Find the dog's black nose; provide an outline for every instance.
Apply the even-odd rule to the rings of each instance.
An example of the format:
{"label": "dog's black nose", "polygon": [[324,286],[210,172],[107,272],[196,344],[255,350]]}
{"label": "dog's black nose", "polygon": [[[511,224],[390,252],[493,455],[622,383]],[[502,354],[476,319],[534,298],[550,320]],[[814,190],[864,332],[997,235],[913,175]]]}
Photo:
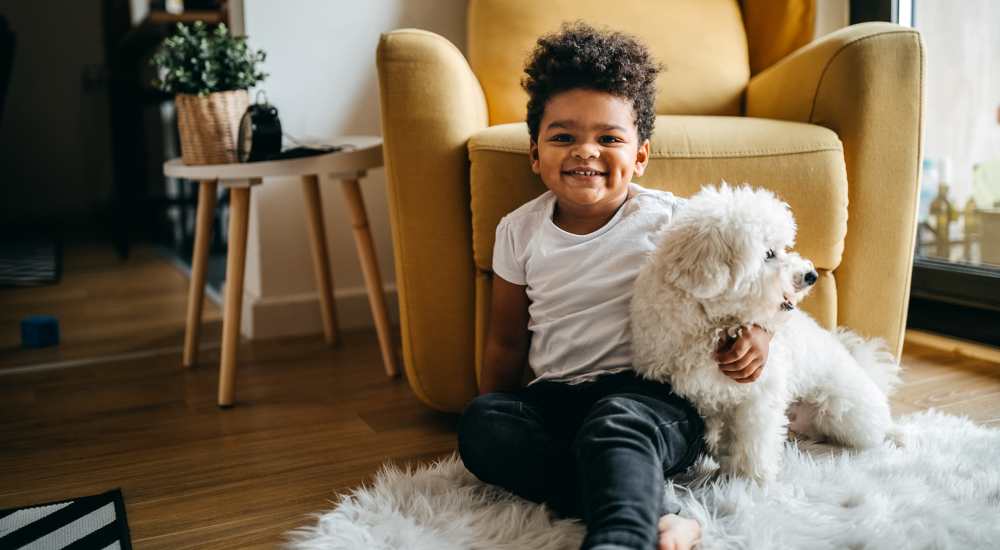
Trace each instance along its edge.
{"label": "dog's black nose", "polygon": [[804,275],[804,282],[808,285],[813,285],[816,281],[819,275],[815,271],[811,271]]}

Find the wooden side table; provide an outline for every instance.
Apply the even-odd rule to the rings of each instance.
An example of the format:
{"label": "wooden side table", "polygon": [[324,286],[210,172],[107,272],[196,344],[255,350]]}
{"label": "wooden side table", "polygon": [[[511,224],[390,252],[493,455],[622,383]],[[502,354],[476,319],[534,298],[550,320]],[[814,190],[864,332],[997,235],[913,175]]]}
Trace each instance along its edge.
{"label": "wooden side table", "polygon": [[230,189],[230,211],[218,401],[219,407],[230,407],[234,401],[236,358],[240,331],[250,197],[252,189],[266,177],[301,177],[305,200],[315,279],[319,293],[325,340],[331,345],[337,342],[338,332],[319,186],[319,174],[328,174],[339,181],[351,214],[354,238],[360,260],[386,372],[391,378],[398,374],[381,279],[359,183],[369,169],[382,165],[381,139],[374,136],[342,136],[331,144],[354,146],[347,150],[303,158],[247,163],[188,166],[179,159],[168,160],[164,165],[165,176],[196,180],[200,181],[192,263],[192,277],[189,291],[183,366],[190,367],[196,362],[204,295],[205,273],[217,187],[221,185]]}

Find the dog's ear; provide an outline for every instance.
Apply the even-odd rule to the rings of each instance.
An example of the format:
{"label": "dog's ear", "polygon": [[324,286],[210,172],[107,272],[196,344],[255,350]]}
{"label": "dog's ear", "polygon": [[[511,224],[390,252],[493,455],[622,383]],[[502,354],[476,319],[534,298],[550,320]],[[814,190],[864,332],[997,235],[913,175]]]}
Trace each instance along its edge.
{"label": "dog's ear", "polygon": [[739,288],[751,284],[759,279],[764,259],[767,253],[766,245],[762,242],[758,233],[751,230],[729,235],[733,239],[729,244],[730,255],[728,260],[730,271],[730,283],[733,288]]}
{"label": "dog's ear", "polygon": [[697,299],[705,300],[717,297],[731,284],[731,275],[729,261],[730,246],[725,240],[723,233],[718,227],[712,224],[690,223],[680,223],[666,228],[664,235],[664,242],[667,247],[663,258],[666,278],[678,288],[687,292]]}

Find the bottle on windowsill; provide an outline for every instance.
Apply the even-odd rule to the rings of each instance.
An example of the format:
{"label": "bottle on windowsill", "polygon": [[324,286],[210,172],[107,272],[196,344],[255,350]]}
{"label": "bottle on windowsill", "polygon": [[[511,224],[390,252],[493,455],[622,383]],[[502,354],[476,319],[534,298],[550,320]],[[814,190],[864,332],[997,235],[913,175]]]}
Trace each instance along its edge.
{"label": "bottle on windowsill", "polygon": [[965,205],[962,212],[964,241],[964,255],[965,261],[972,263],[977,263],[978,259],[974,249],[979,237],[979,230],[980,224],[977,204],[974,198],[970,196]]}
{"label": "bottle on windowsill", "polygon": [[950,224],[957,215],[954,207],[948,199],[949,186],[947,182],[949,177],[950,159],[944,158],[939,175],[941,178],[938,185],[938,194],[931,203],[929,210],[929,216],[935,236],[935,256],[941,259],[950,260]]}

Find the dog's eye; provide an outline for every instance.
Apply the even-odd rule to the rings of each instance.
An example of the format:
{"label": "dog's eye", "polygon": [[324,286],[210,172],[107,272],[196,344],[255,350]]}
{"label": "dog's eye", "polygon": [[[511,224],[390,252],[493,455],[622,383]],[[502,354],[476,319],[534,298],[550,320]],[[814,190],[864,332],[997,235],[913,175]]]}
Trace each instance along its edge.
{"label": "dog's eye", "polygon": [[769,249],[766,254],[766,260],[770,260],[775,258],[776,257],[775,250],[773,249]]}

